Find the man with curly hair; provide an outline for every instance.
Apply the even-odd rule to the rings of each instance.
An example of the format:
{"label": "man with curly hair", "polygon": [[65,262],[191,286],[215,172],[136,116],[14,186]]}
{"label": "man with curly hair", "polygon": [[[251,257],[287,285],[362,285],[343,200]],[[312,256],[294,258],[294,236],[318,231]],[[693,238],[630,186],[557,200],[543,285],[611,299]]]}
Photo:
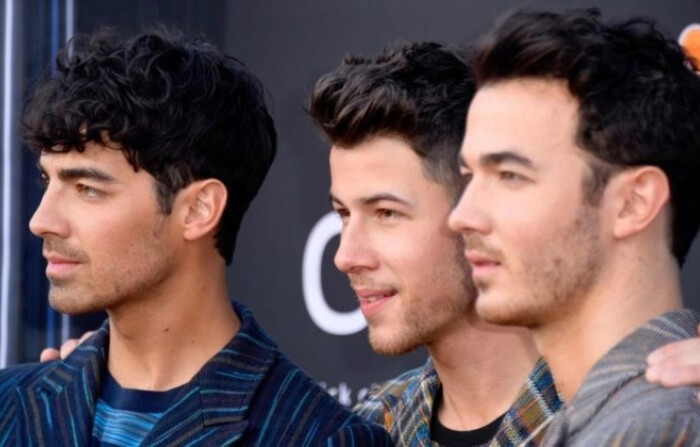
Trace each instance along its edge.
{"label": "man with curly hair", "polygon": [[164,29],[125,40],[98,33],[89,41],[76,41],[58,56],[56,71],[40,86],[26,111],[26,141],[36,154],[45,185],[44,196],[29,225],[32,232],[42,238],[51,306],[70,315],[106,309],[109,318],[102,328],[63,361],[12,367],[0,372],[0,445],[358,445],[389,445],[386,432],[348,412],[277,350],[274,341],[257,325],[250,310],[240,303],[230,304],[225,268],[231,262],[242,217],[262,183],[276,153],[276,134],[257,79],[238,61],[223,56],[205,41],[183,37]]}

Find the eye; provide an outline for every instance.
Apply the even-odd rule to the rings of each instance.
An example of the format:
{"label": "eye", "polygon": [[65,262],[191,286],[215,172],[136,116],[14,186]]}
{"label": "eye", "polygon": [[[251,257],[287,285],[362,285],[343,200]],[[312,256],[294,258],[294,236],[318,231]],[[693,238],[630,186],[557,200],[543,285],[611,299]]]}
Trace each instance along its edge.
{"label": "eye", "polygon": [[523,176],[517,173],[510,171],[499,171],[498,175],[500,180],[509,183],[515,184],[525,182],[527,179]]}
{"label": "eye", "polygon": [[472,172],[468,171],[463,171],[459,173],[462,180],[463,185],[466,187],[471,181],[473,177],[473,176]]}
{"label": "eye", "polygon": [[375,216],[380,219],[383,220],[389,220],[396,219],[402,216],[402,214],[397,211],[391,209],[383,208],[379,208],[375,210]]}
{"label": "eye", "polygon": [[334,210],[339,217],[340,217],[342,221],[344,221],[348,218],[350,214],[348,210],[345,208],[334,208]]}
{"label": "eye", "polygon": [[77,184],[76,187],[77,191],[82,195],[88,198],[92,199],[96,198],[100,198],[104,196],[103,192],[93,187],[87,185],[81,184]]}

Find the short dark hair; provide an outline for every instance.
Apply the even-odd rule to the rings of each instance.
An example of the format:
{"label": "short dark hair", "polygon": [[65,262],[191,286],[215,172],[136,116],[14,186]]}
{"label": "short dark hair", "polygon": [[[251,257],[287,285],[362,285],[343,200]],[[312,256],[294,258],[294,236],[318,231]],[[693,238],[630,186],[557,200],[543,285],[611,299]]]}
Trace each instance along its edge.
{"label": "short dark hair", "polygon": [[24,115],[24,139],[37,155],[46,152],[84,151],[86,142],[106,144],[111,141],[120,145],[129,163],[137,170],[142,168],[155,177],[159,209],[165,214],[170,213],[174,197],[179,190],[196,180],[215,178],[225,183],[229,197],[215,236],[217,249],[228,265],[231,261],[242,217],[261,186],[276,153],[276,134],[272,120],[265,106],[263,89],[258,80],[235,58],[224,56],[202,38],[186,37],[178,32],[161,27],[128,40],[120,39],[114,32],[102,30],[91,36],[80,36],[67,45],[57,56],[55,71],[39,86]]}
{"label": "short dark hair", "polygon": [[440,43],[426,42],[422,43],[392,43],[375,57],[346,56],[338,68],[318,79],[311,96],[308,109],[310,115],[332,144],[345,148],[349,148],[377,136],[394,136],[405,140],[422,159],[425,176],[453,188],[456,193],[461,192],[462,183],[458,170],[458,156],[465,129],[466,110],[476,92],[467,49],[448,48]]}
{"label": "short dark hair", "polygon": [[662,35],[652,20],[644,18],[603,22],[597,8],[556,14],[551,12],[518,11],[505,17],[477,46],[474,65],[475,75],[478,87],[516,78],[544,78],[564,81],[579,104],[579,119],[576,140],[580,147],[592,155],[589,194],[602,194],[611,171],[631,166],[653,165],[662,168],[670,183],[672,252],[682,266],[700,224],[700,92],[700,82],[694,61],[689,58],[677,42]]}

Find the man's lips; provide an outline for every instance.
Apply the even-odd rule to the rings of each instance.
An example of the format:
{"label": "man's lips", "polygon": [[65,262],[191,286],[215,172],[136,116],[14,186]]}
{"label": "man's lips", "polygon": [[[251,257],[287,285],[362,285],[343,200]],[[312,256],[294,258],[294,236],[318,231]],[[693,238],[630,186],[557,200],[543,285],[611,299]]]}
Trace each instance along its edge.
{"label": "man's lips", "polygon": [[472,271],[472,275],[474,278],[486,275],[492,272],[501,265],[501,262],[494,258],[487,255],[481,254],[474,252],[466,251],[465,256],[471,267]]}
{"label": "man's lips", "polygon": [[501,263],[493,257],[489,257],[489,256],[469,251],[467,251],[465,255],[469,263],[473,265],[482,265],[497,264]]}
{"label": "man's lips", "polygon": [[392,289],[354,289],[360,303],[361,309],[365,317],[369,317],[379,311],[382,306],[393,297],[397,294],[396,290]]}
{"label": "man's lips", "polygon": [[46,274],[49,277],[57,277],[64,276],[70,273],[82,263],[80,261],[53,254],[43,254],[47,261]]}
{"label": "man's lips", "polygon": [[380,299],[390,298],[391,296],[395,295],[396,291],[391,289],[383,290],[359,289],[355,289],[355,293],[360,301],[369,302],[373,302]]}

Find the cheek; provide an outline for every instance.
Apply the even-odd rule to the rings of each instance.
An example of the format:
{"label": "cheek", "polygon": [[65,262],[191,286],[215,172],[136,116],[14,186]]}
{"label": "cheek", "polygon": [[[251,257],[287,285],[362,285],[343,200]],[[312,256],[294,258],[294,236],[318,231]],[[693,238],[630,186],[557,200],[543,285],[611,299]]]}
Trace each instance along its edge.
{"label": "cheek", "polygon": [[86,249],[98,252],[105,256],[117,259],[133,253],[134,248],[145,245],[153,241],[157,226],[154,216],[141,213],[137,209],[132,212],[124,213],[109,213],[99,214],[99,218],[84,222],[82,242]]}
{"label": "cheek", "polygon": [[371,238],[374,251],[381,259],[383,264],[404,282],[410,282],[412,277],[418,276],[432,260],[434,256],[432,252],[436,249],[435,244],[435,232],[426,232],[414,226],[406,225],[401,228],[397,228],[375,235]]}
{"label": "cheek", "polygon": [[[420,278],[424,281],[435,281],[436,278],[443,277],[456,268],[456,263],[463,260],[463,253],[457,236],[445,228],[440,231],[435,229],[440,227],[436,224],[431,230],[423,233],[416,232],[411,239],[412,249],[404,254],[405,269],[415,278]],[[437,286],[432,283],[432,287]]]}
{"label": "cheek", "polygon": [[498,227],[516,239],[536,239],[547,238],[548,233],[555,231],[563,222],[567,222],[569,218],[580,205],[575,194],[569,195],[565,192],[558,194],[549,194],[545,191],[534,188],[524,194],[510,194],[492,198],[492,202],[494,211],[492,215]]}

